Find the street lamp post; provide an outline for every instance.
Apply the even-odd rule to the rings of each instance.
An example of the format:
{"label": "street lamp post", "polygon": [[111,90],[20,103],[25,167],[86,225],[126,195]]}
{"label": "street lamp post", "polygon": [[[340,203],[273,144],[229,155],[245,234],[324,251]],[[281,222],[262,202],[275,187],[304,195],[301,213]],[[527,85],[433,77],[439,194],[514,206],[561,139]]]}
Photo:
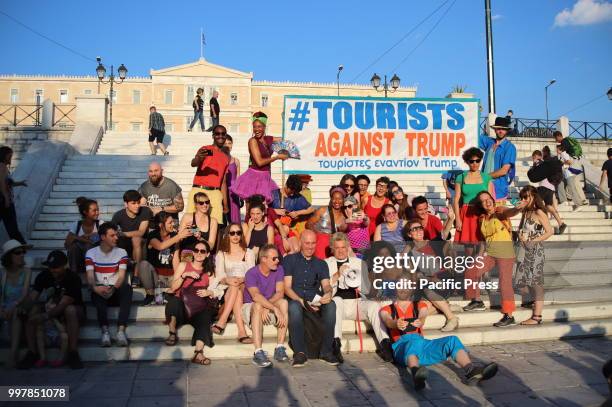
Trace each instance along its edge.
{"label": "street lamp post", "polygon": [[546,120],[546,124],[545,126],[548,130],[548,122],[549,118],[548,107],[548,88],[555,83],[556,83],[556,79],[553,79],[549,81],[548,85],[545,86],[545,102]]}
{"label": "street lamp post", "polygon": [[118,84],[122,83],[126,78],[128,70],[122,63],[118,69],[119,80],[117,81],[114,74],[114,67],[115,66],[111,65],[111,71],[107,81],[105,81],[104,78],[106,73],[106,69],[101,62],[101,57],[96,58],[98,65],[96,71],[99,83],[106,84],[110,84],[109,121],[109,126],[112,130],[113,124],[112,117],[113,111],[112,109],[113,105],[113,101],[114,85],[116,81]]}
{"label": "street lamp post", "polygon": [[607,92],[607,96],[609,100],[612,100],[612,86]]}
{"label": "street lamp post", "polygon": [[337,76],[337,95],[340,96],[340,89],[339,80],[340,74],[343,69],[343,65],[339,65],[338,67]]}
{"label": "street lamp post", "polygon": [[[395,92],[399,88],[400,84],[400,79],[395,73],[388,84],[387,80],[387,76],[385,73],[384,77],[383,90],[379,90],[381,83],[381,79],[375,72],[371,79],[371,83],[374,88],[377,92],[384,91],[385,99],[389,92]],[[393,90],[389,90],[389,84],[392,89]]]}

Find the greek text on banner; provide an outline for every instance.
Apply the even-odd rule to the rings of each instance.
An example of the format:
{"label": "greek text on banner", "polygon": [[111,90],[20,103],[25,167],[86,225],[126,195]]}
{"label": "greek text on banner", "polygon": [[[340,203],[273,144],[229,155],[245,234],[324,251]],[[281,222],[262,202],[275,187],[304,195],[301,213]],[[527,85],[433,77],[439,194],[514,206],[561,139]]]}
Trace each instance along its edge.
{"label": "greek text on banner", "polygon": [[284,100],[283,139],[294,142],[301,154],[301,159],[289,159],[284,162],[284,172],[289,173],[402,173],[444,172],[448,170],[466,168],[460,154],[467,148],[478,145],[479,113],[477,99],[444,99],[347,97],[305,96],[286,95]]}

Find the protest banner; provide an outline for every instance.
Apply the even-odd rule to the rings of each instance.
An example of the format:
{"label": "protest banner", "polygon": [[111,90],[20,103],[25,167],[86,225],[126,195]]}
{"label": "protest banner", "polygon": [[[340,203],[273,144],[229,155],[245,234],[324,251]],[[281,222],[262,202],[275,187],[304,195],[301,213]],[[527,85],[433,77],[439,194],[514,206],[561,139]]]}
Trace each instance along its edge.
{"label": "protest banner", "polygon": [[462,152],[467,148],[478,145],[479,123],[478,99],[338,97],[287,95],[284,100],[283,129],[283,139],[296,144],[302,159],[289,159],[284,162],[284,172],[289,174],[310,173],[440,173],[448,170],[467,168],[461,158]]}

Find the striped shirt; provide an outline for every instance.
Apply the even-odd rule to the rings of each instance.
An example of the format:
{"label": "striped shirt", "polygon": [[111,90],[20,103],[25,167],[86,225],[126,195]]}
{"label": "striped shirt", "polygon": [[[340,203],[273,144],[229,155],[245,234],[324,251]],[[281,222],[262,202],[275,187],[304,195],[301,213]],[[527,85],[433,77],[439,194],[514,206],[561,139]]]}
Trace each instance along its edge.
{"label": "striped shirt", "polygon": [[86,272],[92,271],[94,274],[94,280],[97,285],[114,285],[117,280],[119,271],[121,270],[125,271],[127,268],[128,258],[127,253],[124,249],[117,247],[113,248],[109,253],[104,253],[99,246],[87,251],[85,259]]}
{"label": "striped shirt", "polygon": [[160,131],[165,131],[165,123],[163,117],[160,113],[156,112],[151,112],[149,118],[149,129],[154,129]]}

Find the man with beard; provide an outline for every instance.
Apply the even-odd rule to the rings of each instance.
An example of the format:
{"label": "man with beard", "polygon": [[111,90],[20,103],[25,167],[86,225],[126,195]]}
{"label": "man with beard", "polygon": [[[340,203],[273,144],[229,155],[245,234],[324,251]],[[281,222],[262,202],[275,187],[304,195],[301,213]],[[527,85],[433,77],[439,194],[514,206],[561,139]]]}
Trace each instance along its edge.
{"label": "man with beard", "polygon": [[178,214],[184,209],[184,203],[182,195],[182,191],[175,181],[163,175],[163,169],[159,162],[153,162],[149,165],[148,172],[148,180],[142,183],[137,191],[142,195],[141,206],[148,206],[151,210],[154,216],[163,211],[171,214],[173,218],[178,219]]}
{"label": "man with beard", "polygon": [[516,148],[507,138],[507,134],[511,129],[509,120],[503,117],[496,117],[495,124],[490,127],[495,130],[496,138],[494,139],[484,134],[479,135],[479,148],[485,151],[482,171],[488,174],[492,177],[495,191],[495,199],[497,204],[503,204],[508,199],[509,193],[509,185],[513,182],[515,174]]}

